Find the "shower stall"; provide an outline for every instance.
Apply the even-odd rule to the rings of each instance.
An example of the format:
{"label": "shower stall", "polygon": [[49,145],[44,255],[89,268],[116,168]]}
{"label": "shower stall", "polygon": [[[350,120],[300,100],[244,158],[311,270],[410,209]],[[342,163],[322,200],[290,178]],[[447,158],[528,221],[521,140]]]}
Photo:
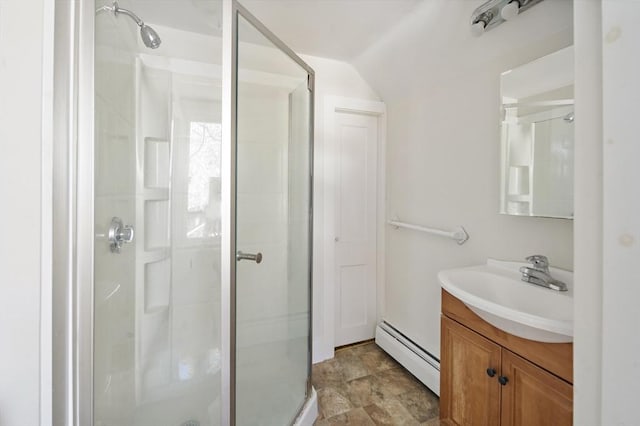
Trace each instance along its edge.
{"label": "shower stall", "polygon": [[315,394],[310,384],[311,330],[313,70],[235,0],[188,1],[100,0],[68,3],[58,20],[57,34],[66,33],[70,76],[67,90],[71,132],[65,158],[55,167],[66,178],[59,188],[60,233],[69,233],[57,246],[58,260],[69,267],[64,279],[56,282],[54,381],[54,423],[67,425],[142,426],[284,425],[313,422]]}

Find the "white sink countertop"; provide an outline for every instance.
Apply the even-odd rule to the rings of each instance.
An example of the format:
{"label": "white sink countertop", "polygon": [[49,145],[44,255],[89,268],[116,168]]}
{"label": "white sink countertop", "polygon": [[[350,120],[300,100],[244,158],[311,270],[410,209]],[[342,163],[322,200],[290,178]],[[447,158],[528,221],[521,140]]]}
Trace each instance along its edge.
{"label": "white sink countertop", "polygon": [[513,262],[490,259],[483,265],[439,271],[438,276],[442,288],[461,301],[475,313],[490,324],[513,335],[536,341],[554,343],[565,343],[573,341],[573,272],[551,267],[550,272],[552,277],[567,283],[568,291],[561,292],[532,284],[521,280],[520,266],[531,266],[523,262]]}

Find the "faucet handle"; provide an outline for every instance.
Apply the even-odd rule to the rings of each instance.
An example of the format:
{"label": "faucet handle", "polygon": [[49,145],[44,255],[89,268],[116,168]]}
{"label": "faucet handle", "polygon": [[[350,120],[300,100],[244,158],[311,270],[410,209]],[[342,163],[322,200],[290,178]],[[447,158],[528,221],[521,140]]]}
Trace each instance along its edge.
{"label": "faucet handle", "polygon": [[547,271],[549,266],[549,262],[547,257],[543,255],[531,255],[526,258],[526,261],[532,263],[534,267],[535,268],[541,270]]}

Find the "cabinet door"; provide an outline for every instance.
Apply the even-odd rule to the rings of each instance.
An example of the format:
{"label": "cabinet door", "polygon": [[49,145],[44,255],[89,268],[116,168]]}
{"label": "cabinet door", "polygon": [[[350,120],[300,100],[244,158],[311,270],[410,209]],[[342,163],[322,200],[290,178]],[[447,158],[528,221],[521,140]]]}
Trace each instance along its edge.
{"label": "cabinet door", "polygon": [[501,347],[461,325],[443,316],[441,323],[442,330],[441,365],[440,419],[447,424],[460,425],[479,425],[496,426],[500,424],[500,385],[497,379],[500,372]]}
{"label": "cabinet door", "polygon": [[508,380],[502,391],[502,426],[572,426],[572,397],[573,391],[571,385],[537,366],[507,350],[503,350],[502,361],[502,373]]}

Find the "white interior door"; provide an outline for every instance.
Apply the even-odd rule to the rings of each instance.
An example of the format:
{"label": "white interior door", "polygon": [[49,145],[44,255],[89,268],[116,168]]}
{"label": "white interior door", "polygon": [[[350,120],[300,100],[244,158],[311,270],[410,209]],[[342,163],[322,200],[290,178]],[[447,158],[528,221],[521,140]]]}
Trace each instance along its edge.
{"label": "white interior door", "polygon": [[345,112],[335,112],[335,193],[335,332],[335,345],[339,346],[373,338],[376,324],[376,218],[378,120],[376,116]]}

